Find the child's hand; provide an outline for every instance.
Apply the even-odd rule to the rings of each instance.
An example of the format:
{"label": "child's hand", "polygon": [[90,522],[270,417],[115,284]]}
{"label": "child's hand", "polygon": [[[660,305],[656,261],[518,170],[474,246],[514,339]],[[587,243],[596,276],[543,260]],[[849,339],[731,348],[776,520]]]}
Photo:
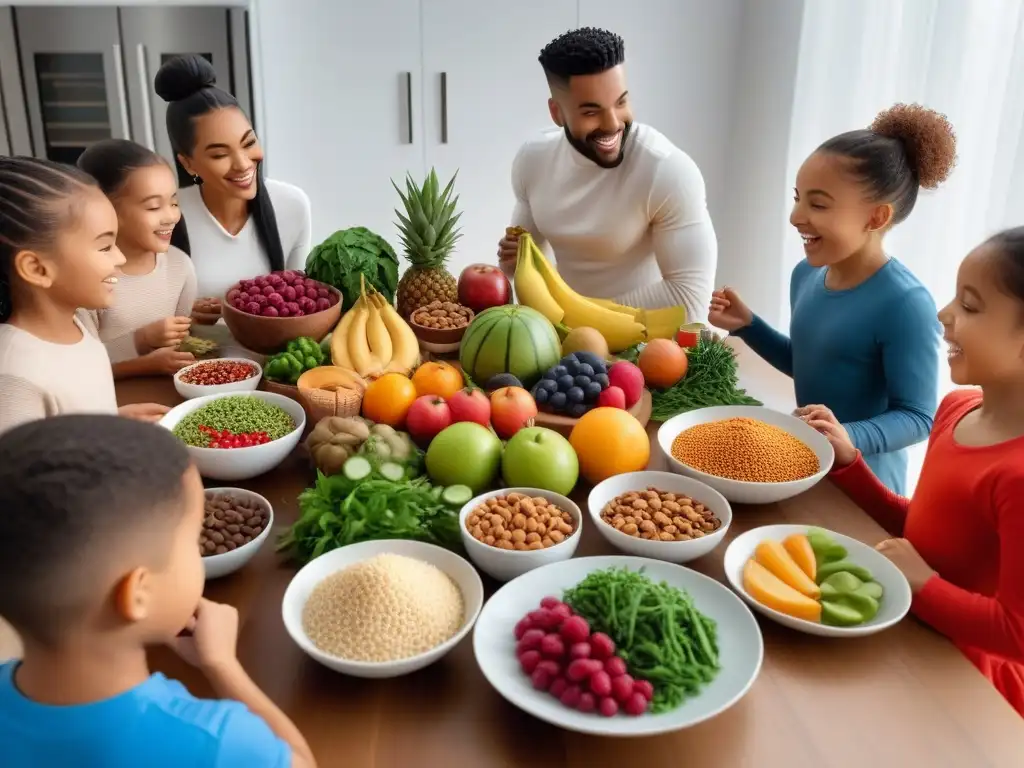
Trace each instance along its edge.
{"label": "child's hand", "polygon": [[753,314],[736,292],[727,286],[719,290],[713,292],[709,313],[709,322],[714,326],[732,332],[739,330],[750,325],[753,320]]}
{"label": "child's hand", "polygon": [[821,433],[828,439],[834,450],[836,466],[847,466],[855,461],[857,454],[857,450],[852,443],[848,433],[830,409],[822,405],[808,405],[795,410],[793,414]]}
{"label": "child's hand", "polygon": [[139,329],[137,338],[143,347],[150,350],[155,350],[166,347],[176,347],[188,334],[192,322],[190,317],[179,316],[164,318],[149,324]]}
{"label": "child's hand", "polygon": [[166,406],[154,403],[139,403],[121,406],[118,410],[120,416],[150,423],[154,423],[160,420],[170,409]]}
{"label": "child's hand", "polygon": [[149,353],[144,356],[147,365],[154,374],[164,374],[173,375],[183,368],[196,362],[195,356],[188,352],[181,352],[175,347],[162,347]]}
{"label": "child's hand", "polygon": [[172,640],[169,645],[181,658],[194,666],[204,669],[220,668],[237,662],[236,649],[239,623],[237,610],[232,606],[213,602],[205,598],[201,598],[195,613],[184,629],[188,634],[182,634]]}
{"label": "child's hand", "polygon": [[875,549],[887,557],[906,577],[914,594],[920,591],[931,578],[937,574],[920,555],[908,540],[901,538],[882,541]]}

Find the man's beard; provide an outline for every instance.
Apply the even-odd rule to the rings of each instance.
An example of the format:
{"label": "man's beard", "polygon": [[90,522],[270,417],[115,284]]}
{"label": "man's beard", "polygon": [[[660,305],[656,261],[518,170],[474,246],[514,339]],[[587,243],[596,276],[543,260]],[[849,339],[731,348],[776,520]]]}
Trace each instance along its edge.
{"label": "man's beard", "polygon": [[605,159],[598,153],[593,144],[594,139],[609,135],[602,131],[591,132],[586,139],[581,140],[572,135],[567,125],[563,126],[564,133],[571,146],[582,155],[602,168],[611,169],[619,166],[623,161],[627,142],[633,122],[626,122],[623,127],[619,155],[613,160],[609,161]]}

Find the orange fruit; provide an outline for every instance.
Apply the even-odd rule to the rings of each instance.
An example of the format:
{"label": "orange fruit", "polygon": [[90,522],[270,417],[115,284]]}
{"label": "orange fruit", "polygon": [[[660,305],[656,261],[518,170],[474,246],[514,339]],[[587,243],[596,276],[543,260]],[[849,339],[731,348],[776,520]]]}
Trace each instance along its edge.
{"label": "orange fruit", "polygon": [[647,384],[656,388],[661,389],[670,387],[677,383],[686,373],[688,368],[688,359],[685,351],[675,340],[661,339],[654,339],[648,342],[640,354],[637,363]]}
{"label": "orange fruit", "polygon": [[418,396],[429,395],[438,396],[446,400],[465,386],[462,374],[458,369],[448,363],[440,362],[425,362],[417,368],[413,375],[412,380]]}
{"label": "orange fruit", "polygon": [[373,422],[384,424],[397,428],[403,427],[409,408],[417,397],[416,388],[410,379],[400,373],[388,373],[372,381],[367,387],[362,399],[362,415]]}
{"label": "orange fruit", "polygon": [[591,484],[596,484],[614,475],[646,469],[650,456],[650,439],[643,425],[628,411],[610,407],[598,407],[581,416],[570,433],[570,443],[577,454],[581,473]]}

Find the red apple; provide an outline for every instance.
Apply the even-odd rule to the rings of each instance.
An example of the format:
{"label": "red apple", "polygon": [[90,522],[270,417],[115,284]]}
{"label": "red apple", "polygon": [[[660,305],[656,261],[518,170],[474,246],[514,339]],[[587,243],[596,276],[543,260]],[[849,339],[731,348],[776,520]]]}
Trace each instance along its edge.
{"label": "red apple", "polygon": [[498,267],[486,264],[472,264],[461,272],[458,282],[458,299],[459,303],[472,309],[476,314],[489,308],[510,303],[512,295],[512,289],[509,280]]}
{"label": "red apple", "polygon": [[608,368],[608,377],[610,385],[620,387],[625,395],[625,407],[630,408],[640,399],[644,385],[644,376],[637,366],[627,361],[620,360]]}
{"label": "red apple", "polygon": [[410,407],[407,413],[405,427],[414,441],[422,447],[428,445],[435,436],[452,423],[452,416],[450,408],[443,398],[435,395],[424,395],[417,398]]}
{"label": "red apple", "polygon": [[626,398],[625,393],[621,387],[612,385],[602,391],[597,399],[596,405],[599,407],[611,407],[626,410]]}
{"label": "red apple", "polygon": [[522,428],[532,425],[538,411],[535,401],[529,392],[522,387],[508,386],[494,391],[490,396],[491,410],[491,423],[498,436],[504,440],[508,439]]}
{"label": "red apple", "polygon": [[486,395],[482,390],[473,388],[464,388],[451,396],[447,402],[450,411],[453,424],[459,422],[474,422],[486,427],[490,427],[491,405]]}

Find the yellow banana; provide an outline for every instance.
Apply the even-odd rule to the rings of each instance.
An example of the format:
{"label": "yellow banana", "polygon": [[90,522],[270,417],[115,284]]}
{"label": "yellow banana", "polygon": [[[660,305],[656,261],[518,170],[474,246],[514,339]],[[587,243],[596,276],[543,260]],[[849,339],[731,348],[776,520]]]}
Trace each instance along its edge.
{"label": "yellow banana", "polygon": [[366,334],[370,351],[374,357],[382,367],[386,367],[391,361],[393,354],[393,344],[377,303],[371,299],[369,309]]}
{"label": "yellow banana", "polygon": [[572,328],[581,327],[592,327],[599,331],[608,343],[610,351],[619,352],[643,340],[645,327],[628,315],[598,305],[575,292],[568,286],[535,245],[531,242],[534,261],[549,290],[551,296],[564,311],[563,323]]}
{"label": "yellow banana", "polygon": [[641,310],[642,315],[637,319],[646,326],[646,338],[651,339],[659,338],[674,339],[677,332],[686,322],[687,317],[685,307],[679,306]]}
{"label": "yellow banana", "polygon": [[607,309],[627,315],[640,322],[643,310],[625,305],[622,305],[608,299],[588,297],[589,301]]}
{"label": "yellow banana", "polygon": [[393,354],[386,368],[386,372],[396,372],[408,375],[418,364],[420,359],[419,342],[410,325],[403,320],[391,303],[377,292],[371,297],[375,301],[393,345]]}
{"label": "yellow banana", "polygon": [[524,232],[519,236],[517,258],[514,280],[515,293],[518,302],[539,312],[555,325],[561,323],[565,313],[553,297],[543,277],[538,271],[533,258],[533,251],[538,249],[529,233]]}
{"label": "yellow banana", "polygon": [[348,333],[355,315],[353,307],[342,317],[332,334],[330,344],[332,365],[350,369],[353,367],[348,351]]}
{"label": "yellow banana", "polygon": [[369,317],[369,307],[365,294],[362,294],[352,310],[355,314],[348,333],[348,351],[353,367],[360,375],[365,377],[379,371],[380,365],[374,358],[369,348],[367,336],[367,324]]}

